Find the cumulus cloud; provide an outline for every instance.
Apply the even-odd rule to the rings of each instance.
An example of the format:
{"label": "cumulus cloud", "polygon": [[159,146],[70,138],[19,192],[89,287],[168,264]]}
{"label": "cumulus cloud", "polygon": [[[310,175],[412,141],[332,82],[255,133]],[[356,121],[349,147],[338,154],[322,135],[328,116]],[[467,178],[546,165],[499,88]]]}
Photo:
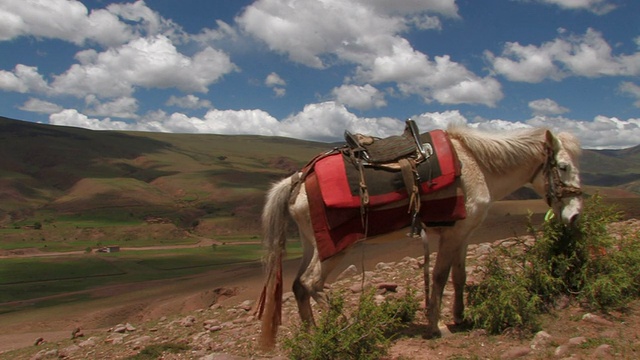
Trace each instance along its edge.
{"label": "cumulus cloud", "polygon": [[171,95],[165,104],[168,106],[175,106],[187,109],[209,108],[213,107],[212,103],[208,100],[199,98],[199,97],[191,94],[181,97]]}
{"label": "cumulus cloud", "polygon": [[295,11],[291,11],[290,3],[273,0],[259,0],[246,8],[236,21],[245,31],[267,44],[271,50],[285,54],[293,61],[310,67],[322,69],[330,66],[337,61],[351,63],[357,66],[354,79],[363,84],[396,83],[400,91],[407,95],[419,95],[427,102],[436,101],[447,104],[475,103],[493,106],[503,97],[498,81],[490,77],[480,77],[446,56],[435,57],[435,61],[429,60],[428,56],[414,49],[401,34],[413,26],[420,28],[439,28],[439,22],[434,21],[434,16],[458,17],[455,1],[449,0],[418,1],[406,0],[390,2],[378,1],[311,1],[296,3]]}
{"label": "cumulus cloud", "polygon": [[599,115],[591,121],[576,120],[562,117],[540,116],[536,116],[526,122],[531,126],[548,127],[556,131],[567,131],[576,135],[581,141],[582,147],[587,148],[599,149],[614,148],[626,148],[639,145],[640,133],[640,119],[632,119],[622,120],[615,117],[610,117]]}
{"label": "cumulus cloud", "polygon": [[54,103],[34,98],[29,98],[24,104],[19,107],[20,110],[37,113],[50,114],[59,112],[63,110],[61,106]]}
{"label": "cumulus cloud", "polygon": [[616,5],[607,0],[539,0],[540,2],[549,4],[556,5],[562,8],[572,10],[586,10],[592,12],[596,14],[601,15],[605,14],[613,10],[617,7]]}
{"label": "cumulus cloud", "polygon": [[546,79],[559,80],[568,76],[596,77],[607,76],[640,76],[640,53],[613,55],[611,46],[605,40],[600,32],[590,28],[582,36],[564,36],[538,46],[532,45],[524,46],[516,42],[510,42],[506,44],[500,56],[496,56],[492,53],[487,51],[485,55],[496,73],[505,76],[508,80],[536,83]]}
{"label": "cumulus cloud", "polygon": [[50,91],[50,88],[43,76],[38,73],[38,68],[19,64],[15,66],[13,71],[0,70],[0,90],[22,93],[34,92],[37,93],[46,93]]}
{"label": "cumulus cloud", "polygon": [[268,75],[264,81],[265,85],[272,88],[276,97],[281,97],[285,96],[286,92],[285,85],[286,87],[286,81],[280,77],[277,73],[273,72]]}
{"label": "cumulus cloud", "polygon": [[180,53],[166,36],[158,35],[150,38],[138,38],[120,47],[112,48],[100,53],[92,49],[79,52],[76,56],[79,63],[71,66],[65,73],[55,76],[52,86],[57,93],[81,96],[88,93],[106,97],[130,96],[136,87],[159,88],[177,88],[186,92],[208,92],[208,86],[216,82],[224,75],[237,69],[227,54],[221,51],[208,47],[190,57]]}
{"label": "cumulus cloud", "polygon": [[624,82],[620,84],[619,89],[622,93],[626,94],[636,99],[636,100],[633,105],[640,108],[640,86],[634,83],[630,82]]}
{"label": "cumulus cloud", "polygon": [[337,101],[349,107],[361,110],[368,110],[372,108],[378,108],[386,106],[386,102],[384,98],[384,94],[374,87],[368,84],[363,86],[353,85],[343,85],[332,90],[333,95]]}
{"label": "cumulus cloud", "polygon": [[78,45],[82,45],[89,40],[104,46],[113,46],[123,44],[137,36],[139,27],[144,27],[148,34],[154,34],[171,27],[171,23],[161,19],[159,15],[147,7],[143,0],[127,4],[111,5],[106,9],[97,9],[90,12],[80,1],[68,0],[50,0],[46,1],[26,0],[5,0],[0,3],[0,34],[0,40],[9,40],[21,36],[33,36],[39,38],[48,38],[64,40]]}
{"label": "cumulus cloud", "polygon": [[112,117],[134,119],[138,118],[137,112],[138,108],[138,104],[137,99],[130,97],[122,97],[106,102],[101,102],[95,95],[87,95],[85,99],[86,108],[85,111],[88,115],[95,116]]}
{"label": "cumulus cloud", "polygon": [[[189,116],[178,112],[170,114],[160,111],[151,112],[134,122],[121,121],[108,118],[102,119],[92,118],[73,109],[66,109],[50,115],[49,122],[55,125],[75,126],[98,130],[128,130],[185,133],[212,133],[232,135],[247,134],[288,137],[309,140],[332,142],[342,141],[344,130],[386,137],[400,134],[404,128],[404,120],[385,117],[370,118],[357,116],[349,111],[344,105],[333,101],[305,105],[303,110],[280,121],[263,110],[210,110],[202,118]],[[527,120],[518,122],[501,119],[475,119],[471,122],[457,110],[440,112],[429,112],[412,116],[422,131],[437,129],[446,129],[450,124],[465,125],[491,132],[533,127],[547,127],[557,132],[566,131],[573,133],[580,139],[584,148],[624,148],[637,146],[640,138],[640,119],[633,118],[624,120],[615,117],[597,116],[592,121],[571,119],[560,116],[537,115]]]}
{"label": "cumulus cloud", "polygon": [[557,115],[569,112],[569,109],[561,106],[556,102],[550,99],[546,98],[544,99],[540,99],[532,101],[528,103],[529,108],[532,110],[534,115]]}
{"label": "cumulus cloud", "polygon": [[286,83],[277,73],[273,72],[266,77],[265,81],[265,85],[270,86],[286,86]]}

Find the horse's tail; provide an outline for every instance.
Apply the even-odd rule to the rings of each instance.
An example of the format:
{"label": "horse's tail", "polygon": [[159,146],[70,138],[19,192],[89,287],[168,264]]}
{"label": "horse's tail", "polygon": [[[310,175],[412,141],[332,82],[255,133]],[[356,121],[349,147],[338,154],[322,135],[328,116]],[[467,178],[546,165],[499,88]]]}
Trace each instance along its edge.
{"label": "horse's tail", "polygon": [[281,323],[282,295],[282,260],[285,253],[286,231],[288,220],[288,207],[294,181],[289,177],[272,186],[268,193],[262,216],[263,238],[263,243],[266,253],[263,260],[266,274],[266,279],[258,307],[258,316],[262,322],[262,326],[260,342],[261,348],[268,349],[274,348],[278,327]]}

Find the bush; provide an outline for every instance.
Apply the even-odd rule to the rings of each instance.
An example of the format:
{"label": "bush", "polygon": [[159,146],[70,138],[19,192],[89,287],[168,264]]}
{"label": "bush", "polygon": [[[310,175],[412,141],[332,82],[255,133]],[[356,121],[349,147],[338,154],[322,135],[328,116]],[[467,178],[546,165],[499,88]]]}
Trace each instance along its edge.
{"label": "bush", "polygon": [[373,290],[362,294],[358,306],[352,313],[346,315],[344,297],[339,294],[330,297],[329,308],[321,316],[315,329],[298,328],[291,337],[284,339],[284,346],[289,352],[290,358],[295,359],[323,360],[342,359],[377,359],[386,354],[391,339],[389,335],[399,330],[405,322],[412,321],[418,308],[418,304],[413,291],[407,291],[406,295],[399,299],[388,300],[379,305],[375,303]]}
{"label": "bush", "polygon": [[534,244],[529,246],[520,240],[520,246],[501,248],[488,258],[483,268],[483,281],[469,288],[468,305],[465,316],[474,326],[484,328],[493,333],[499,333],[511,327],[533,332],[538,326],[537,316],[548,309],[559,296],[569,296],[575,298],[586,308],[604,311],[622,307],[640,295],[640,255],[640,237],[638,233],[629,233],[617,238],[608,232],[607,225],[620,219],[620,214],[611,206],[603,206],[601,196],[595,195],[584,202],[582,217],[577,227],[571,229],[555,219],[545,222],[539,231],[530,225],[530,231],[535,239]]}

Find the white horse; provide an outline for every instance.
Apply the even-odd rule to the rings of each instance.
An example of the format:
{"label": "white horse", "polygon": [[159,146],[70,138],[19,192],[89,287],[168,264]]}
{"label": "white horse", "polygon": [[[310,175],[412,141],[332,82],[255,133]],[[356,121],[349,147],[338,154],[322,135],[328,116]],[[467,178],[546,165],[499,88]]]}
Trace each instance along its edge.
{"label": "white horse", "polygon": [[[462,166],[461,183],[466,199],[466,219],[457,221],[454,226],[425,228],[421,235],[424,248],[424,278],[426,309],[428,322],[425,337],[438,336],[440,332],[438,326],[442,295],[447,280],[451,271],[455,293],[453,307],[454,321],[458,324],[463,321],[463,291],[466,280],[465,263],[468,241],[471,234],[483,221],[492,202],[499,200],[528,183],[546,200],[556,216],[560,217],[565,224],[572,224],[578,219],[582,206],[579,173],[576,160],[580,152],[579,141],[569,133],[554,134],[547,129],[536,128],[520,130],[502,134],[481,132],[471,127],[450,127],[447,131]],[[319,304],[327,306],[327,299],[324,290],[325,279],[341,258],[340,254],[321,261],[319,255],[310,217],[310,209],[304,185],[296,180],[301,174],[295,174],[273,185],[268,194],[262,217],[264,234],[266,282],[260,309],[262,322],[261,345],[265,348],[273,348],[280,320],[282,297],[282,274],[281,265],[286,243],[285,234],[289,214],[298,226],[303,249],[303,260],[293,284],[293,289],[302,321],[314,325],[314,320],[310,300],[312,296]],[[429,268],[429,248],[427,238],[439,234],[439,247],[433,272],[432,289],[430,289]],[[298,191],[292,190],[299,185]]]}

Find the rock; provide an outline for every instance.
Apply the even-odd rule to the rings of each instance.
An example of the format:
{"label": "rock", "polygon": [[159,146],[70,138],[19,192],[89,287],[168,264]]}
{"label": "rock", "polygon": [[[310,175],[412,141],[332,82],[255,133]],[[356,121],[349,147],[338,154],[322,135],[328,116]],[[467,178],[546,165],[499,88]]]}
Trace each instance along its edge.
{"label": "rock", "polygon": [[60,350],[58,354],[58,357],[63,358],[67,358],[69,357],[80,350],[81,348],[77,345],[73,344]]}
{"label": "rock", "polygon": [[603,344],[599,346],[598,346],[593,353],[593,358],[602,358],[608,356],[610,356],[612,352],[612,346],[608,344]]}
{"label": "rock", "polygon": [[80,346],[82,348],[87,347],[91,347],[96,345],[96,339],[93,337],[91,337],[86,340],[79,343],[78,346]]}
{"label": "rock", "polygon": [[500,357],[501,359],[505,359],[506,360],[519,358],[528,355],[531,351],[532,350],[528,347],[516,347],[508,350],[503,353]]}
{"label": "rock", "polygon": [[552,339],[551,335],[544,331],[539,331],[534,337],[534,338],[531,343],[530,347],[535,350],[537,349],[541,349],[546,347],[550,344]]}
{"label": "rock", "polygon": [[383,263],[381,262],[376,264],[376,271],[381,271],[392,270],[393,268],[391,265],[391,263]]}
{"label": "rock", "polygon": [[254,300],[244,300],[240,305],[239,303],[238,308],[246,311],[250,311],[253,308]]}
{"label": "rock", "polygon": [[43,337],[38,337],[34,342],[34,346],[38,346],[43,344],[46,343]]}
{"label": "rock", "polygon": [[83,337],[84,335],[80,328],[76,328],[72,331],[71,335],[71,339],[74,339],[79,337]]}
{"label": "rock", "polygon": [[122,324],[119,324],[112,328],[112,332],[117,333],[125,333],[126,331],[126,326]]}
{"label": "rock", "polygon": [[383,289],[387,291],[389,291],[396,292],[398,285],[399,284],[395,283],[388,282],[386,283],[380,283],[376,285],[377,289]]}
{"label": "rock", "polygon": [[554,354],[557,357],[561,357],[565,355],[569,352],[569,345],[565,344],[559,346],[555,349]]}
{"label": "rock", "polygon": [[184,327],[190,327],[194,325],[196,321],[195,317],[190,315],[184,318],[180,321],[180,325]]}
{"label": "rock", "polygon": [[344,280],[345,279],[358,274],[358,271],[356,266],[352,264],[352,265],[349,266],[337,276],[336,281]]}
{"label": "rock", "polygon": [[581,337],[576,337],[569,339],[568,344],[571,346],[575,346],[580,345],[586,342],[587,342],[587,338],[583,336],[579,336]]}
{"label": "rock", "polygon": [[199,360],[249,360],[249,358],[223,353],[215,353],[213,354],[209,354]]}
{"label": "rock", "polygon": [[51,359],[57,359],[59,354],[57,349],[52,349],[54,350],[42,350],[36,354],[32,357],[32,360]]}
{"label": "rock", "polygon": [[598,315],[587,313],[582,318],[582,320],[595,324],[599,325],[608,326],[612,326],[613,324],[614,323]]}

